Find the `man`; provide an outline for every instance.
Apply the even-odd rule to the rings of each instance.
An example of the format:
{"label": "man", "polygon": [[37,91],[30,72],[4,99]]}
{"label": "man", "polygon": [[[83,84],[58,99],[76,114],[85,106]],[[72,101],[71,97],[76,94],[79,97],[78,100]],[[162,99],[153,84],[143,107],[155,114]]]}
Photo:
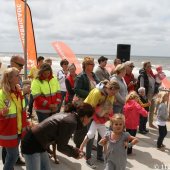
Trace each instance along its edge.
{"label": "man", "polygon": [[[16,56],[12,56],[10,62],[10,67],[14,67],[18,69],[19,71],[20,73],[23,68],[25,63],[24,57],[23,59],[21,56],[18,55],[14,55]],[[25,165],[25,161],[24,160],[21,156],[20,154],[19,157],[16,163],[16,164],[21,165]],[[2,151],[2,160],[3,164],[5,162],[6,152],[5,148],[3,146]],[[30,88],[26,89],[25,90],[23,93],[29,93],[30,89]],[[20,85],[22,89],[22,79],[20,76]]]}
{"label": "man", "polygon": [[44,62],[44,57],[43,56],[39,56],[37,59],[37,66],[32,67],[28,76],[28,78],[33,79],[35,79],[39,70],[39,69]]}
{"label": "man", "polygon": [[[31,68],[30,72],[28,76],[28,78],[33,79],[31,80],[35,79],[38,73],[39,69],[44,62],[44,57],[43,56],[39,56],[37,59],[37,66],[36,66],[32,68]],[[32,116],[33,104],[34,102],[32,94],[30,93],[29,108],[28,107],[29,118],[33,117]]]}
{"label": "man", "polygon": [[96,72],[94,72],[100,81],[105,80],[106,78],[108,81],[110,76],[109,73],[105,68],[106,67],[108,58],[107,58],[103,56],[101,56],[98,60],[99,65],[95,71]]}
{"label": "man", "polygon": [[119,58],[115,58],[114,63],[113,61],[114,66],[111,72],[110,73],[112,76],[114,73],[114,71],[117,65],[122,63],[120,59]]}

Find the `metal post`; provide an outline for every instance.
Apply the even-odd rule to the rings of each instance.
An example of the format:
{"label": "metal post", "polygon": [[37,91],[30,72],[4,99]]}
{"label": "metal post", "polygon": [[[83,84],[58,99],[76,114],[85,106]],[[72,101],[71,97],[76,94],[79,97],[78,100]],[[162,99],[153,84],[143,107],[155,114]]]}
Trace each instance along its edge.
{"label": "metal post", "polygon": [[25,12],[23,13],[25,14],[24,17],[24,22],[25,20],[24,25],[24,29],[25,33],[24,38],[24,57],[25,61],[24,74],[24,79],[27,79],[27,11],[26,13],[27,9],[27,0],[25,0],[24,9]]}

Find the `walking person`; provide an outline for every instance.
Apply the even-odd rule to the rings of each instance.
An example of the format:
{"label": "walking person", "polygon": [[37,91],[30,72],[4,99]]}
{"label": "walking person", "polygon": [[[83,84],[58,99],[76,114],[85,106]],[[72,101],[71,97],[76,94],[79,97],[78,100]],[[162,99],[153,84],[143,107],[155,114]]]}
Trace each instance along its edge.
{"label": "walking person", "polygon": [[163,151],[165,147],[165,145],[163,143],[164,139],[167,134],[167,130],[166,123],[168,119],[168,111],[166,102],[168,101],[169,97],[168,93],[166,92],[160,92],[158,93],[157,104],[157,120],[156,122],[158,126],[159,132],[159,134],[157,142],[157,149]]}

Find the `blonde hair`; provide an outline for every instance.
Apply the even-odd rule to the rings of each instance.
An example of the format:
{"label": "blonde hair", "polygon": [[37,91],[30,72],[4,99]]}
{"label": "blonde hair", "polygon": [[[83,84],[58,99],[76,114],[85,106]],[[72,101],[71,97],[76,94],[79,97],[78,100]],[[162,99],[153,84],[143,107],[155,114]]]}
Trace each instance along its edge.
{"label": "blonde hair", "polygon": [[4,71],[1,82],[1,88],[8,98],[10,96],[11,88],[11,80],[14,74],[14,73],[18,73],[19,75],[19,70],[17,68],[13,67],[9,68],[8,68]]}
{"label": "blonde hair", "polygon": [[123,122],[123,125],[125,125],[125,116],[124,115],[120,113],[115,113],[117,114],[114,114],[110,120],[110,126],[112,127],[115,122],[119,121],[119,120]]}
{"label": "blonde hair", "polygon": [[97,113],[99,117],[103,117],[105,114],[109,114],[111,109],[112,109],[112,105],[113,106],[111,101],[109,100],[107,100],[105,101],[98,106],[100,107],[96,109],[98,110],[99,108],[99,113]]}
{"label": "blonde hair", "polygon": [[86,66],[89,64],[93,63],[94,65],[94,58],[91,57],[91,56],[88,56],[84,57],[82,64],[83,71],[85,71]]}
{"label": "blonde hair", "polygon": [[110,81],[105,79],[105,80],[101,81],[101,83],[105,85],[103,86],[109,89],[119,90],[120,88],[120,87],[117,81],[113,80]]}
{"label": "blonde hair", "polygon": [[139,103],[140,103],[140,99],[138,93],[137,95],[136,91],[132,91],[127,95],[126,100],[126,102],[130,100],[134,100],[133,99],[137,101]]}
{"label": "blonde hair", "polygon": [[118,64],[115,69],[114,72],[114,74],[119,74],[123,71],[126,70],[126,66],[123,62],[123,64]]}
{"label": "blonde hair", "polygon": [[162,91],[160,91],[157,95],[156,103],[158,104],[166,102],[164,100],[164,98],[167,94],[168,96],[168,92]]}

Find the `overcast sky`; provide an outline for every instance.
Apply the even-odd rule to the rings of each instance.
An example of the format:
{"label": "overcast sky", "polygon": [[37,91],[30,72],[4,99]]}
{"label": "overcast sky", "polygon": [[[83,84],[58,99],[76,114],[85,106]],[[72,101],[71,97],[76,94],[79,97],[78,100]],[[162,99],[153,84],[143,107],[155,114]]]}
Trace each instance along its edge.
{"label": "overcast sky", "polygon": [[[54,41],[63,41],[77,54],[116,54],[116,50],[117,44],[131,44],[131,55],[158,56],[170,56],[170,0],[27,0],[32,12],[32,16],[37,49],[38,54],[39,53],[49,52],[56,53],[51,44]],[[0,52],[22,52],[22,48],[18,30],[18,26],[16,21],[15,4],[15,0],[0,0]]]}

